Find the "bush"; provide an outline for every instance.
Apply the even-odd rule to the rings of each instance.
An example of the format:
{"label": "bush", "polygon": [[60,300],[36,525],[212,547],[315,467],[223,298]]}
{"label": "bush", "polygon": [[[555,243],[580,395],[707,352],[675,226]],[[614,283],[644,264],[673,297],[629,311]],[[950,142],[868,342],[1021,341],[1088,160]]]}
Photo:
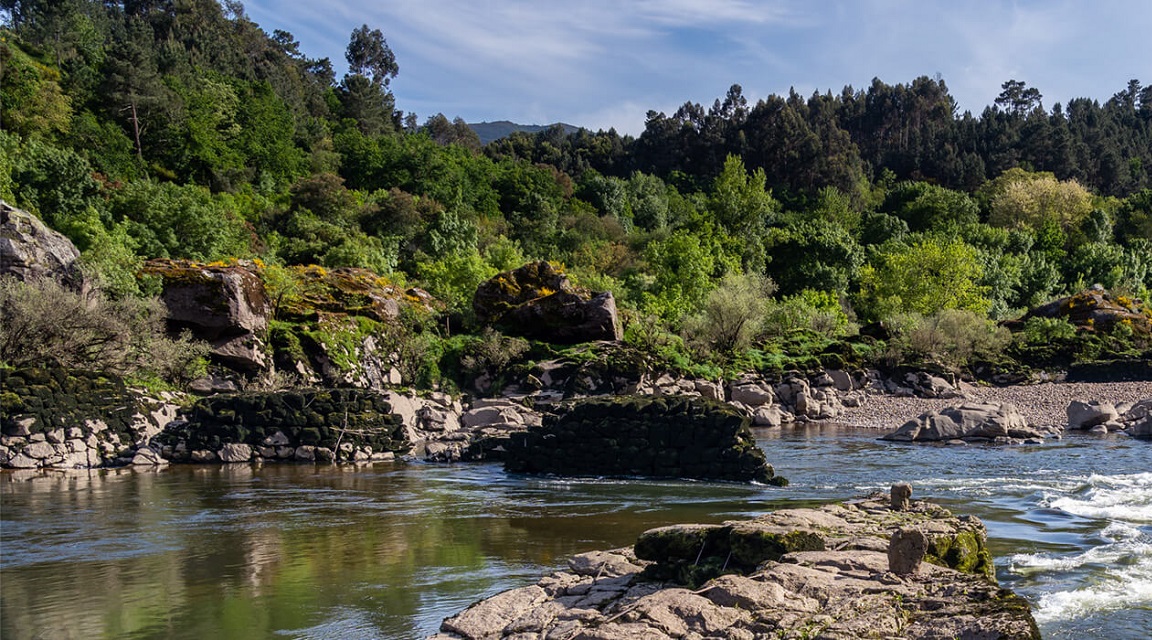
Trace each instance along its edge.
{"label": "bush", "polygon": [[0,361],[15,367],[42,365],[54,362],[65,367],[104,371],[122,376],[159,377],[171,383],[183,383],[203,373],[209,346],[185,336],[173,341],[164,335],[164,315],[161,303],[155,299],[144,300],[130,297],[110,301],[97,294],[85,296],[70,290],[47,278],[28,283],[9,278],[0,278]]}
{"label": "bush", "polygon": [[767,336],[783,336],[799,330],[812,330],[824,336],[842,336],[849,332],[852,325],[838,298],[834,293],[826,291],[804,290],[798,294],[776,301],[772,301],[768,304],[763,330]]}
{"label": "bush", "polygon": [[701,312],[687,318],[684,324],[684,332],[687,342],[699,353],[705,356],[728,357],[751,346],[753,339],[761,332],[765,319],[766,304],[775,286],[767,277],[752,274],[729,274],[706,298]]}
{"label": "bush", "polygon": [[964,367],[976,358],[987,358],[999,353],[1011,342],[1008,330],[971,311],[952,309],[945,309],[935,314],[921,318],[910,329],[897,338],[898,343],[908,351],[924,360],[937,361],[952,367]]}
{"label": "bush", "polygon": [[1074,338],[1076,334],[1076,327],[1065,318],[1032,317],[1026,321],[1024,327],[1024,339],[1031,344],[1043,345],[1059,340],[1066,340]]}

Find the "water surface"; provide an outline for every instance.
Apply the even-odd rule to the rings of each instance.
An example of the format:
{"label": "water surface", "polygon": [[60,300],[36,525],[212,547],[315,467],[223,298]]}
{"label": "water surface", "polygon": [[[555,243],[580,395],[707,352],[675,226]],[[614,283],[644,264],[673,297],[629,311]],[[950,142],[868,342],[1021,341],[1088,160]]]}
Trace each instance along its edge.
{"label": "water surface", "polygon": [[958,512],[978,515],[987,523],[1001,583],[1029,598],[1046,638],[1145,638],[1152,625],[1152,478],[1147,462],[1152,442],[1075,437],[1042,445],[1011,447],[927,447],[878,442],[876,432],[816,426],[759,432],[760,442],[779,473],[793,482],[786,488],[699,482],[547,478],[506,475],[496,464],[436,465],[397,462],[355,467],[296,465],[174,466],[161,471],[7,472],[0,475],[0,638],[421,638],[436,631],[441,618],[499,590],[530,584],[577,552],[629,545],[645,529],[672,523],[724,521],[778,509],[855,497],[900,481],[912,481],[916,497],[931,497]]}

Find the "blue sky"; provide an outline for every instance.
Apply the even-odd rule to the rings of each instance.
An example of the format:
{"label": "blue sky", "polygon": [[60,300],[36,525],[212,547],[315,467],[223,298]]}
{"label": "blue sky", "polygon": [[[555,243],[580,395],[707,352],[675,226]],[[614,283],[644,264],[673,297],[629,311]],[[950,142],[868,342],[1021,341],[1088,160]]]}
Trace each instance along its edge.
{"label": "blue sky", "polygon": [[733,84],[740,84],[750,102],[794,88],[803,95],[851,86],[865,89],[876,76],[888,84],[906,83],[921,75],[942,77],[962,110],[980,111],[997,97],[1005,80],[1018,79],[1042,91],[1045,107],[1080,96],[1106,100],[1134,78],[1152,85],[1152,0],[422,0],[245,0],[246,13],[267,32],[280,28],[294,34],[306,56],[331,58],[339,75],[345,71],[344,51],[351,31],[362,24],[382,30],[401,68],[392,85],[399,109],[417,114],[421,123],[436,112],[470,121],[510,120],[528,125],[560,122],[639,135],[648,109],[670,113],[688,100],[709,106]]}

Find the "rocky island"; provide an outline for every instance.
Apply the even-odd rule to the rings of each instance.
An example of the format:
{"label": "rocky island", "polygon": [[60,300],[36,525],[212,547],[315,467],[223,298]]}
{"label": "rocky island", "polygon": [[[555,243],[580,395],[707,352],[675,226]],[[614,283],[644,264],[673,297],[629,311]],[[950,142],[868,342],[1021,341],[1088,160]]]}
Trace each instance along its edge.
{"label": "rocky island", "polygon": [[544,638],[575,640],[659,640],[673,638],[822,638],[840,640],[875,637],[900,639],[983,638],[990,640],[1037,640],[1041,637],[1025,600],[996,585],[983,524],[976,518],[957,516],[938,506],[910,499],[909,485],[895,485],[890,496],[879,496],[816,508],[780,510],[750,521],[664,527],[643,533],[632,548],[585,553],[568,560],[568,571],[555,572],[533,585],[507,591],[481,601],[445,620],[434,640],[482,640]]}

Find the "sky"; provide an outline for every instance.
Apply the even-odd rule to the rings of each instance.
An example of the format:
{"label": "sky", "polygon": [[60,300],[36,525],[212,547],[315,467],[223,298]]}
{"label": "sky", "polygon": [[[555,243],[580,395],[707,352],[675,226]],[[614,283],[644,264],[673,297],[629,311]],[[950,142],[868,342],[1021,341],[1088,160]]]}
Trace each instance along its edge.
{"label": "sky", "polygon": [[344,52],[352,30],[364,24],[382,31],[401,69],[391,85],[399,110],[415,113],[421,123],[437,113],[471,122],[509,120],[522,124],[566,123],[595,130],[614,128],[621,134],[640,135],[648,110],[670,113],[689,100],[708,107],[738,83],[751,104],[772,94],[839,92],[847,85],[865,90],[875,77],[888,84],[909,83],[919,76],[942,77],[961,111],[980,112],[997,98],[1006,79],[1020,80],[1040,90],[1045,108],[1082,96],[1105,101],[1134,79],[1152,85],[1152,0],[313,0],[244,0],[247,15],[269,33],[278,28],[293,33],[308,58],[330,57],[339,76],[346,71]]}

